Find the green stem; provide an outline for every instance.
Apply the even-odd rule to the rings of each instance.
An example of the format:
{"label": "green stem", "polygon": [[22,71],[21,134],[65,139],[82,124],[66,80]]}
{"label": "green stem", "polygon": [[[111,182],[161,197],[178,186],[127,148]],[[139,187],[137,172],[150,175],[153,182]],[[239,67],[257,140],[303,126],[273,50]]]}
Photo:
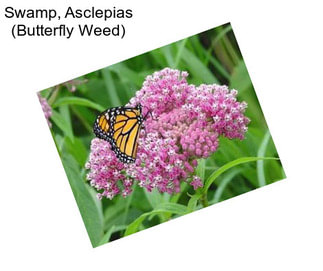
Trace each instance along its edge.
{"label": "green stem", "polygon": [[200,201],[203,206],[204,207],[208,207],[209,205],[207,198],[207,195],[204,193],[203,193],[200,199]]}
{"label": "green stem", "polygon": [[57,95],[58,95],[59,89],[60,88],[58,84],[57,86],[54,87],[50,97],[48,100],[48,103],[51,107],[52,105],[56,99]]}
{"label": "green stem", "polygon": [[135,192],[136,186],[133,186],[133,190],[132,192],[127,199],[127,200],[124,212],[123,220],[123,224],[126,224],[126,222],[129,210],[133,196],[133,195]]}

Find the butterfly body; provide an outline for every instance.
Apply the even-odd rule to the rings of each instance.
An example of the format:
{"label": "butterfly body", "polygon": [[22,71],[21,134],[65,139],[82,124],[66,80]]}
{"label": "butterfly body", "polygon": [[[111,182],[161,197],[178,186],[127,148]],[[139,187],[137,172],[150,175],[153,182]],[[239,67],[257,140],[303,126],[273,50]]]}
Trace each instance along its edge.
{"label": "butterfly body", "polygon": [[131,163],[135,162],[136,158],[138,143],[139,134],[144,120],[142,113],[141,105],[139,104],[135,107],[117,107],[108,109],[101,113],[97,118],[94,124],[93,129],[96,136],[109,142],[111,146],[111,148],[114,152],[119,160],[124,163]]}

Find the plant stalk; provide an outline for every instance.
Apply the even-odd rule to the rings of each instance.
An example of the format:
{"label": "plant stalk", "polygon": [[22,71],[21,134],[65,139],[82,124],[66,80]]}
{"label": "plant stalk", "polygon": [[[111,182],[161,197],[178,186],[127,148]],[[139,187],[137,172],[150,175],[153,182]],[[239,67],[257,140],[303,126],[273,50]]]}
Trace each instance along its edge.
{"label": "plant stalk", "polygon": [[58,94],[59,88],[58,84],[57,86],[55,86],[51,94],[51,95],[48,100],[48,104],[51,105],[53,104],[56,99],[56,98]]}
{"label": "plant stalk", "polygon": [[207,196],[204,192],[202,196],[200,199],[200,201],[203,207],[208,207],[209,205],[207,198]]}

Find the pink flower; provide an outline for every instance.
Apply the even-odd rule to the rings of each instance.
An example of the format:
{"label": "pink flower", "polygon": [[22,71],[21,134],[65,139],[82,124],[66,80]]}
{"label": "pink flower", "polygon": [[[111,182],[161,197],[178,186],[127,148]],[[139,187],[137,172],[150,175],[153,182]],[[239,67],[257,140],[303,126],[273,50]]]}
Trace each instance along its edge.
{"label": "pink flower", "polygon": [[228,86],[210,85],[201,85],[197,87],[187,83],[186,78],[189,73],[166,68],[147,77],[142,87],[130,101],[129,106],[135,106],[140,103],[143,109],[143,115],[150,111],[152,116],[148,115],[140,135],[136,162],[132,164],[124,164],[119,161],[111,150],[108,142],[100,139],[92,139],[91,153],[87,168],[91,170],[88,175],[91,185],[100,191],[99,197],[105,196],[111,198],[118,194],[125,196],[131,193],[131,187],[134,181],[149,191],[156,187],[160,192],[175,193],[180,192],[180,182],[189,182],[195,190],[203,185],[201,179],[194,175],[197,164],[197,159],[206,158],[217,150],[219,143],[218,139],[220,135],[230,138],[236,138],[243,139],[250,120],[243,115],[246,108],[246,103],[236,101],[237,90],[229,91]]}
{"label": "pink flower", "polygon": [[[114,153],[110,148],[110,144],[106,141],[96,138],[91,141],[91,151],[89,159],[85,167],[91,171],[87,175],[87,179],[90,180],[90,184],[98,190],[103,190],[103,192],[98,194],[98,198],[102,198],[104,196],[111,199],[117,194],[122,193],[123,196],[126,196],[132,192],[131,188],[133,181],[131,178],[128,178],[121,172],[124,168],[124,164],[117,159]],[[123,185],[122,192],[118,186],[119,181]]]}
{"label": "pink flower", "polygon": [[190,184],[194,187],[195,190],[200,187],[203,187],[203,183],[202,183],[200,178],[197,176],[193,176],[193,179]]}
{"label": "pink flower", "polygon": [[50,127],[52,126],[51,122],[49,121],[49,117],[50,118],[52,114],[52,110],[50,106],[47,101],[47,99],[42,97],[38,91],[37,95],[38,97],[43,111],[46,119],[49,126]]}

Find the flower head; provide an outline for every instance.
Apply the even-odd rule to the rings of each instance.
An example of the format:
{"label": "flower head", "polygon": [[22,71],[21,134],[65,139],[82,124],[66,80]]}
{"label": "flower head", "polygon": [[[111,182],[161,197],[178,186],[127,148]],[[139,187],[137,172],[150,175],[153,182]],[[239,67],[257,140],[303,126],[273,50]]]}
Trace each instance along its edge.
{"label": "flower head", "polygon": [[142,87],[130,101],[129,106],[135,106],[139,103],[143,106],[144,116],[149,110],[153,116],[148,115],[140,135],[136,162],[132,164],[123,164],[117,159],[108,142],[97,138],[92,140],[90,158],[87,166],[90,171],[88,178],[92,186],[101,191],[99,195],[111,198],[119,193],[125,196],[131,193],[131,187],[134,181],[149,191],[156,187],[160,192],[175,193],[180,192],[180,182],[188,182],[195,189],[203,186],[201,179],[194,174],[198,159],[208,157],[217,150],[219,143],[218,139],[221,135],[231,139],[236,138],[243,139],[249,119],[243,115],[246,108],[246,103],[236,101],[237,90],[229,90],[227,86],[211,85],[201,85],[197,87],[187,82],[187,73],[167,68],[147,76]]}
{"label": "flower head", "polygon": [[[122,172],[124,168],[124,164],[117,159],[114,153],[110,148],[110,144],[103,140],[96,138],[91,141],[91,151],[89,160],[85,167],[92,170],[87,174],[87,179],[90,180],[90,184],[98,190],[103,190],[103,192],[98,194],[99,199],[103,196],[112,199],[116,194],[121,193],[125,196],[131,193],[132,179],[126,177]],[[119,188],[119,182],[121,182],[123,186],[122,188]]]}

